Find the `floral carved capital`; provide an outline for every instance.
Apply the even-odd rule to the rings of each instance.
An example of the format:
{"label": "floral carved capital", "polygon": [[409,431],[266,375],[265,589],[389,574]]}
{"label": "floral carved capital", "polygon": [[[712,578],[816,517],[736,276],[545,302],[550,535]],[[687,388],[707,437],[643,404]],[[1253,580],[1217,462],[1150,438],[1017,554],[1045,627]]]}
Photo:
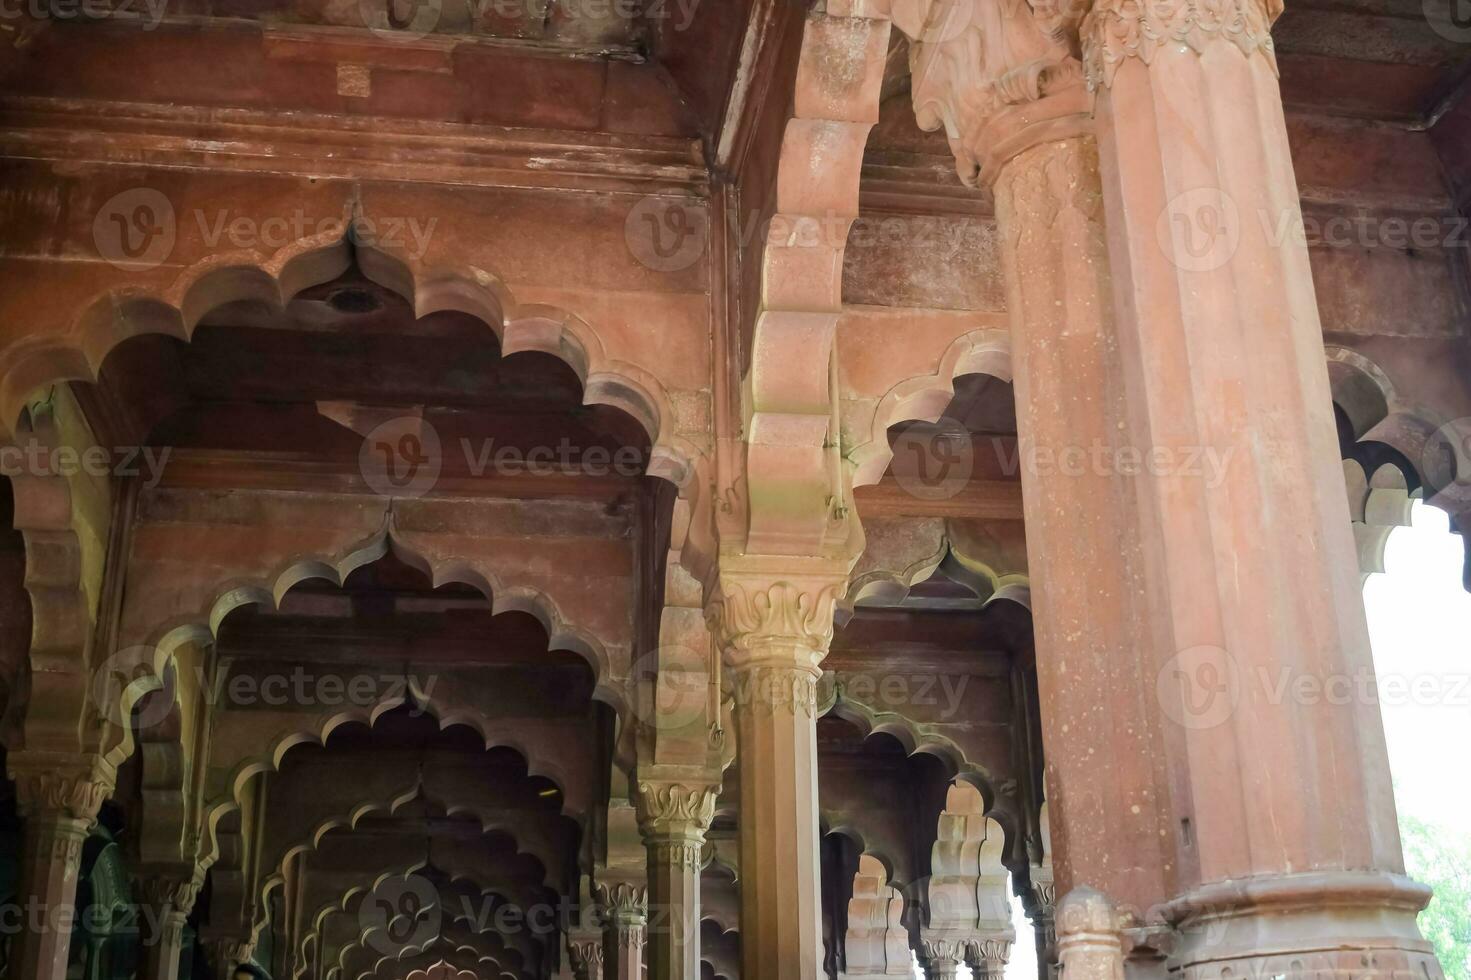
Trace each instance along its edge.
{"label": "floral carved capital", "polygon": [[573,972],[577,977],[590,979],[601,976],[604,962],[604,948],[600,937],[589,937],[591,938],[568,939],[567,946]]}
{"label": "floral carved capital", "polygon": [[846,580],[820,580],[750,579],[722,576],[719,593],[707,604],[706,617],[727,662],[736,669],[762,661],[778,659],[794,662],[819,676],[818,664],[826,652],[832,638],[836,605],[846,590]]}
{"label": "floral carved capital", "polygon": [[1211,42],[1222,41],[1235,45],[1248,57],[1260,52],[1276,71],[1276,65],[1271,26],[1283,10],[1282,0],[1095,0],[1081,26],[1081,39],[1089,89],[1111,86],[1119,66],[1135,56],[1148,65],[1163,47],[1181,45],[1201,54]]}
{"label": "floral carved capital", "polygon": [[595,896],[600,908],[620,931],[637,926],[641,930],[647,919],[648,888],[644,885],[625,881],[599,882],[595,887]]}
{"label": "floral carved capital", "polygon": [[636,802],[640,825],[646,836],[655,841],[692,843],[697,854],[713,818],[720,785],[711,783],[693,783],[658,780],[638,780]]}
{"label": "floral carved capital", "polygon": [[11,759],[9,765],[11,776],[15,784],[18,808],[22,817],[29,819],[66,819],[80,821],[88,825],[95,821],[101,806],[111,795],[115,787],[115,771],[100,759],[65,757],[22,753]]}
{"label": "floral carved capital", "polygon": [[145,869],[133,877],[133,888],[139,902],[147,906],[185,917],[191,914],[204,882],[202,874],[152,873]]}

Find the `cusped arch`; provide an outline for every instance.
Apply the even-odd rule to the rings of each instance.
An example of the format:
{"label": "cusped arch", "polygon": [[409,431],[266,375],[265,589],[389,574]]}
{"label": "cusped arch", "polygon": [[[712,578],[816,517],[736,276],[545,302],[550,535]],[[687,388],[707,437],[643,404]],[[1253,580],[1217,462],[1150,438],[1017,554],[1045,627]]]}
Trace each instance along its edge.
{"label": "cusped arch", "polygon": [[694,477],[703,457],[701,450],[678,432],[678,417],[666,387],[649,370],[609,356],[596,328],[573,312],[544,304],[519,304],[506,284],[492,273],[469,264],[428,267],[349,240],[331,231],[292,242],[266,257],[252,250],[239,250],[208,256],[182,272],[166,289],[156,293],[122,285],[85,300],[59,340],[37,333],[0,354],[0,406],[6,433],[11,432],[30,393],[46,385],[67,381],[96,382],[106,356],[121,342],[145,334],[162,334],[189,343],[200,321],[212,310],[237,301],[255,301],[282,310],[298,292],[336,280],[356,263],[367,277],[406,298],[418,317],[451,310],[478,317],[496,333],[504,355],[536,350],[558,357],[576,373],[583,386],[583,403],[618,407],[639,421],[652,442],[648,472],[692,493],[699,489]]}
{"label": "cusped arch", "polygon": [[968,375],[985,375],[1010,383],[1013,375],[1010,336],[1007,331],[995,328],[982,328],[956,338],[941,356],[936,372],[906,379],[897,383],[878,401],[861,442],[846,454],[853,471],[854,488],[878,483],[889,466],[893,456],[887,434],[891,427],[906,422],[937,422],[954,398],[954,381]]}
{"label": "cusped arch", "polygon": [[914,721],[897,712],[876,709],[860,701],[844,695],[839,684],[828,712],[855,726],[865,740],[875,733],[887,735],[896,740],[909,756],[924,754],[936,757],[945,765],[947,778],[964,780],[982,788],[988,801],[995,799],[994,779],[984,765],[968,758],[963,748],[953,740],[928,725]]}
{"label": "cusped arch", "polygon": [[[223,585],[210,605],[196,615],[158,628],[150,642],[119,652],[96,673],[107,682],[93,685],[102,717],[126,720],[140,697],[163,686],[164,674],[176,661],[179,648],[191,643],[203,647],[213,644],[228,614],[251,603],[277,609],[290,589],[309,579],[321,579],[341,586],[354,571],[385,556],[391,548],[403,560],[427,573],[435,587],[456,583],[474,587],[491,601],[493,615],[508,611],[526,612],[536,617],[548,633],[549,649],[565,649],[578,654],[590,665],[594,676],[593,698],[609,705],[620,718],[626,718],[631,706],[624,682],[614,675],[610,653],[593,634],[569,625],[553,598],[534,589],[502,587],[493,573],[458,565],[435,566],[393,539],[391,517],[377,533],[333,555],[289,558],[264,579]],[[299,744],[323,744],[337,728],[350,723],[374,724],[383,714],[410,702],[433,715],[443,730],[461,724],[483,737],[487,748],[502,746],[513,749],[528,761],[529,774],[550,779],[563,790],[564,800],[573,797],[574,779],[522,737],[466,704],[451,703],[441,685],[423,685],[409,675],[401,689],[386,686],[372,703],[355,704],[323,712],[268,740],[264,748],[236,763],[227,778],[228,794],[206,803],[203,814],[207,845],[204,861],[210,862],[217,852],[216,832],[220,819],[237,807],[247,782],[259,773],[278,770],[286,753]],[[105,757],[116,766],[134,751],[132,727],[124,723],[111,726],[116,732]]]}
{"label": "cusped arch", "polygon": [[[362,820],[371,816],[394,816],[406,806],[421,799],[420,786],[415,782],[384,799],[365,799],[349,807],[347,811],[320,821],[314,825],[306,838],[287,845],[283,850],[279,865],[266,871],[260,889],[262,900],[268,892],[284,883],[286,868],[291,862],[318,849],[325,835],[337,830],[354,831]],[[446,817],[467,818],[479,823],[482,835],[501,835],[515,842],[518,858],[523,856],[536,860],[544,870],[542,885],[556,888],[560,884],[552,879],[553,858],[536,848],[527,849],[518,828],[499,816],[477,805],[447,803],[443,804]],[[579,814],[570,811],[565,804],[566,796],[564,791],[562,815],[575,819]],[[528,775],[534,775],[531,765],[528,760]]]}

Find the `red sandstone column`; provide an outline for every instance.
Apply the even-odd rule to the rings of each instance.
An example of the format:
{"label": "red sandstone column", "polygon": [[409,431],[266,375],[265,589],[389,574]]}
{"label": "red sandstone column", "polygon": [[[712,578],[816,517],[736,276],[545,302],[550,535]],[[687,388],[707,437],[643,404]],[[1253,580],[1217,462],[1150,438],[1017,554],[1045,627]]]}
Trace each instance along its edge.
{"label": "red sandstone column", "polygon": [[[1097,122],[1127,429],[1139,446],[1172,462],[1139,478],[1137,508],[1118,523],[1142,548],[1136,587],[1150,611],[1150,642],[1171,767],[1173,861],[1183,894],[1163,914],[1185,929],[1175,960],[1183,971],[1439,970],[1414,922],[1428,892],[1405,879],[1378,705],[1355,681],[1373,673],[1314,290],[1301,220],[1268,28],[1281,7],[1270,0],[1165,4],[1105,1],[1092,8],[1081,28],[1089,81],[1097,87]],[[1300,680],[1328,686],[1299,694]],[[1351,697],[1332,695],[1345,680]]]}
{"label": "red sandstone column", "polygon": [[770,980],[816,980],[821,975],[822,949],[816,734],[816,686],[832,634],[834,607],[846,584],[825,562],[803,571],[802,559],[788,558],[779,563],[792,572],[778,575],[755,566],[759,559],[745,559],[747,568],[722,567],[719,594],[710,605],[711,628],[721,647],[733,696],[740,778],[741,914],[742,976]]}
{"label": "red sandstone column", "polygon": [[642,980],[644,969],[643,962],[648,914],[648,892],[645,886],[628,882],[612,882],[597,885],[598,898],[605,924],[604,934],[606,973],[607,980]]}
{"label": "red sandstone column", "polygon": [[[1306,244],[1293,231],[1297,200],[1267,31],[1271,13],[1252,0],[1210,4],[1129,0],[1003,5],[922,0],[894,9],[895,22],[914,40],[914,100],[922,124],[947,126],[964,177],[979,171],[994,183],[1009,304],[1055,868],[1060,892],[1088,884],[1104,890],[1134,926],[1165,921],[1182,931],[1170,961],[1185,977],[1368,969],[1439,973],[1413,921],[1427,893],[1403,878],[1381,726],[1373,699],[1299,694],[1298,680],[1337,685],[1372,673]],[[1098,88],[1096,145],[1068,36],[1080,23],[1089,81]]]}
{"label": "red sandstone column", "polygon": [[699,933],[701,860],[706,833],[712,820],[719,786],[707,783],[651,782],[639,781],[636,805],[648,855],[649,902],[652,915],[648,952],[650,980],[700,980],[700,940]]}
{"label": "red sandstone column", "polygon": [[144,965],[140,977],[144,980],[176,980],[179,975],[183,933],[187,919],[192,910],[202,883],[192,869],[141,869],[134,877],[135,897],[141,912],[139,925]]}
{"label": "red sandstone column", "polygon": [[111,794],[116,776],[100,759],[30,751],[13,756],[8,764],[16,786],[19,811],[24,822],[18,903],[22,903],[23,923],[12,958],[14,976],[34,980],[65,980],[72,926],[77,917],[76,896],[82,846],[104,800]]}

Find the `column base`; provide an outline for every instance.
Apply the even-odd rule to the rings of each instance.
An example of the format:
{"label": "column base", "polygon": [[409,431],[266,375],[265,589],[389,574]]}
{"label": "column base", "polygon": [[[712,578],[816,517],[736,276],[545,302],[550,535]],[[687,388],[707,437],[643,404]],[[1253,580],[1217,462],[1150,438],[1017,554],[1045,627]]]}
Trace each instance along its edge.
{"label": "column base", "polygon": [[1399,874],[1369,872],[1317,872],[1234,880],[1204,885],[1166,905],[1163,913],[1176,929],[1176,944],[1169,957],[1171,973],[1183,980],[1221,980],[1225,978],[1414,977],[1438,980],[1444,976],[1431,945],[1419,933],[1415,916],[1430,901],[1431,889]]}

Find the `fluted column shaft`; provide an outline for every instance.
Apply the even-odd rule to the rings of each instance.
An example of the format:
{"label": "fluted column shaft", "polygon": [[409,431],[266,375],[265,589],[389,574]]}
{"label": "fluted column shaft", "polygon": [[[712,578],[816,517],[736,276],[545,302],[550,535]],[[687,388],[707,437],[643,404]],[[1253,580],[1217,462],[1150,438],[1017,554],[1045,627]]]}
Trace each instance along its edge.
{"label": "fluted column shaft", "polygon": [[647,852],[650,911],[648,955],[650,980],[700,980],[700,946],[699,935],[701,862],[705,836],[713,816],[719,782],[640,781],[636,804]]}
{"label": "fluted column shaft", "polygon": [[712,630],[722,648],[734,709],[740,782],[741,908],[742,975],[767,980],[815,980],[821,973],[823,951],[821,926],[816,723],[816,687],[831,636],[834,605],[844,588],[844,579],[830,575],[723,572],[720,596],[711,609]]}
{"label": "fluted column shaft", "polygon": [[82,848],[103,801],[110,795],[115,781],[111,768],[94,758],[22,752],[8,762],[16,786],[19,811],[24,823],[18,900],[22,905],[23,922],[12,956],[13,975],[31,980],[65,980],[73,924],[77,918],[76,896]]}
{"label": "fluted column shaft", "polygon": [[1133,584],[1151,610],[1149,639],[1173,797],[1169,860],[1176,869],[1178,896],[1162,914],[1183,927],[1176,963],[1183,972],[1337,970],[1371,956],[1376,969],[1419,973],[1438,969],[1414,922],[1427,893],[1404,877],[1381,715],[1373,697],[1301,697],[1279,693],[1304,679],[1327,684],[1373,672],[1320,324],[1294,175],[1269,31],[1280,5],[1262,0],[1167,5],[1099,0],[1081,26],[1088,77],[1097,88],[1098,141],[1128,432],[1176,465],[1140,478],[1134,518],[1143,561]]}

